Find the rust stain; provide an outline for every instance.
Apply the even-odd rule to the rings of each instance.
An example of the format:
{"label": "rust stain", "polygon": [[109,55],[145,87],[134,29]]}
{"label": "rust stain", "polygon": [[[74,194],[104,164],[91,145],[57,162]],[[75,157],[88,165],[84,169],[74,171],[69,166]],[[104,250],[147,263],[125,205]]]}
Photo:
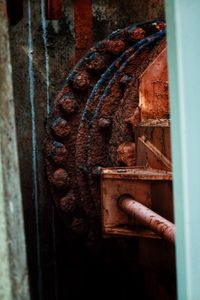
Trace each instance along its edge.
{"label": "rust stain", "polygon": [[120,144],[118,148],[117,153],[118,154],[117,159],[119,163],[123,163],[124,165],[129,167],[134,166],[135,166],[136,162],[136,147],[135,143],[127,142]]}
{"label": "rust stain", "polygon": [[58,20],[63,19],[64,15],[63,9],[64,11],[63,4],[63,0],[46,0],[46,18],[50,20]]}
{"label": "rust stain", "polygon": [[7,8],[5,4],[1,1],[0,2],[0,11],[2,15],[2,16],[7,17],[8,16],[7,12]]}
{"label": "rust stain", "polygon": [[142,120],[151,119],[169,118],[169,106],[168,83],[168,79],[167,60],[166,47],[160,54],[153,62],[145,71],[142,75],[140,79],[140,104],[141,114]]}
{"label": "rust stain", "polygon": [[75,0],[74,3],[74,12],[75,26],[76,46],[76,61],[77,61],[85,54],[87,50],[91,47],[93,39],[92,28],[93,21],[92,20],[92,1],[90,0],[84,0],[86,1],[79,0]]}

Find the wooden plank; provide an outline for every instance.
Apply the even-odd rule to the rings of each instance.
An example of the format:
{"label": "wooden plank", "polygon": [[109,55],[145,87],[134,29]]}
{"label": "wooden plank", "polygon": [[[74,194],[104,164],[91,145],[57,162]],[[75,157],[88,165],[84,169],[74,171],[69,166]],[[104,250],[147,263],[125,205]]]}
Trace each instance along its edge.
{"label": "wooden plank", "polygon": [[170,171],[160,170],[153,169],[144,167],[143,166],[139,167],[138,166],[130,168],[126,167],[122,167],[102,168],[102,171],[101,169],[102,178],[107,178],[125,180],[156,180],[167,180],[171,181],[172,179],[172,174]]}
{"label": "wooden plank", "polygon": [[137,143],[137,165],[142,166],[148,166],[152,168],[157,169],[171,171],[172,169],[172,164],[168,158],[167,160],[167,157],[161,153],[161,151],[156,148],[145,136],[143,136],[138,138]]}
{"label": "wooden plank", "polygon": [[[0,14],[0,93],[0,167],[0,239],[1,243],[0,258],[0,299],[3,300],[29,300],[28,275],[26,261],[26,256],[24,235],[21,192],[20,188],[19,171],[17,149],[16,141],[15,118],[13,99],[13,93],[11,75],[11,68],[9,42],[7,17],[1,8]],[[1,7],[6,7],[6,1],[1,1]]]}
{"label": "wooden plank", "polygon": [[165,120],[157,122],[156,120],[148,120],[147,122],[143,122],[139,124],[139,125],[136,129],[136,141],[140,136],[144,136],[163,154],[170,162],[171,160],[171,149],[170,128],[170,124],[168,120]]}

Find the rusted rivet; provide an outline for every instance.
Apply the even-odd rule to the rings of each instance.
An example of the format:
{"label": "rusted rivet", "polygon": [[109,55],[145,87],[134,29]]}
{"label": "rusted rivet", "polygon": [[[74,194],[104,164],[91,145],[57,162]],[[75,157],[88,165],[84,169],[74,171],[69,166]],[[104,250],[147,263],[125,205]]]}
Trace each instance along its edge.
{"label": "rusted rivet", "polygon": [[102,70],[106,67],[106,63],[108,59],[105,55],[99,53],[95,53],[89,58],[89,62],[87,63],[87,67],[89,70],[93,70],[98,71]]}
{"label": "rusted rivet", "polygon": [[66,120],[63,119],[59,117],[57,118],[53,121],[53,122],[51,127],[54,133],[57,137],[63,138],[69,135],[70,133],[70,128]]}
{"label": "rusted rivet", "polygon": [[125,45],[124,41],[120,40],[108,40],[105,45],[108,52],[112,53],[117,55],[118,54],[124,50],[125,49]]}
{"label": "rusted rivet", "polygon": [[76,100],[72,98],[63,98],[61,101],[61,106],[64,112],[68,114],[71,114],[75,112],[78,106]]}
{"label": "rusted rivet", "polygon": [[56,164],[61,164],[65,162],[66,162],[67,157],[68,153],[68,152],[65,146],[63,146],[65,145],[56,141],[55,140],[52,144],[51,149],[51,156],[53,160]]}
{"label": "rusted rivet", "polygon": [[136,108],[132,116],[126,119],[125,118],[125,122],[130,124],[134,127],[138,126],[138,125],[141,121],[141,112],[140,107],[136,107]]}
{"label": "rusted rivet", "polygon": [[87,226],[85,220],[82,218],[74,218],[74,219],[71,225],[71,231],[76,234],[79,235],[85,234],[87,230]]}
{"label": "rusted rivet", "polygon": [[87,72],[83,71],[83,72],[78,73],[74,76],[72,80],[73,84],[73,87],[76,89],[83,90],[89,87],[90,83],[89,76]]}
{"label": "rusted rivet", "polygon": [[101,174],[102,167],[100,166],[96,166],[92,168],[92,174],[97,177],[98,176]]}
{"label": "rusted rivet", "polygon": [[110,127],[112,123],[110,119],[109,118],[105,118],[103,117],[99,119],[98,122],[98,127],[101,129],[105,129]]}
{"label": "rusted rivet", "polygon": [[155,27],[156,27],[156,28],[158,31],[165,30],[166,26],[166,23],[162,21],[160,22],[158,22]]}
{"label": "rusted rivet", "polygon": [[59,206],[62,210],[63,211],[68,214],[69,214],[73,213],[76,208],[76,199],[73,193],[71,192],[69,192],[66,196],[62,197],[59,201]]}
{"label": "rusted rivet", "polygon": [[65,188],[69,187],[70,181],[68,174],[65,169],[61,168],[60,168],[56,170],[53,174],[51,181],[56,188],[59,189],[65,189]]}
{"label": "rusted rivet", "polygon": [[144,29],[138,27],[138,28],[135,29],[131,34],[131,38],[134,40],[140,40],[144,38],[145,37],[145,33]]}
{"label": "rusted rivet", "polygon": [[131,77],[126,74],[124,74],[120,79],[120,84],[123,86],[127,85],[129,83],[131,79]]}
{"label": "rusted rivet", "polygon": [[135,143],[130,142],[127,142],[120,144],[117,150],[117,159],[118,163],[124,163],[122,164],[129,167],[134,166],[135,166],[136,162],[136,147]]}

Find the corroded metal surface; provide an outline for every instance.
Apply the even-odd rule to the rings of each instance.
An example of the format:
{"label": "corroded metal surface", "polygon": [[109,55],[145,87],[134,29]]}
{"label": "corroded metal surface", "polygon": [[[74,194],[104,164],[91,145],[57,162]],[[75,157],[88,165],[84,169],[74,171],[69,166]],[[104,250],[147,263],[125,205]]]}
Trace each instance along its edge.
{"label": "corroded metal surface", "polygon": [[92,45],[93,38],[93,34],[92,30],[93,26],[92,5],[92,1],[90,0],[83,0],[85,1],[79,0],[75,0],[74,3],[74,8],[75,28],[75,32],[76,42],[75,51],[76,61],[78,61],[87,51]]}
{"label": "corroded metal surface", "polygon": [[[126,158],[119,157],[125,149],[123,145],[129,145],[129,152],[136,151],[128,143],[133,142],[132,129],[126,120],[131,117],[138,106],[138,91],[137,80],[150,64],[166,46],[164,37],[165,33],[162,19],[131,26],[113,33],[105,40],[96,44],[80,61],[69,75],[63,88],[55,98],[53,113],[48,123],[48,137],[46,145],[46,162],[48,178],[51,185],[55,203],[60,210],[69,231],[84,235],[86,242],[92,236],[101,236],[100,211],[100,189],[98,172],[95,171],[100,167],[134,164],[134,161],[130,162],[130,155],[126,154]],[[70,200],[75,199],[73,214],[68,213],[61,204],[68,194],[73,195]],[[64,152],[63,159],[60,158]]]}
{"label": "corroded metal surface", "polygon": [[[37,282],[39,277],[42,281],[39,287],[42,292],[41,299],[56,299],[56,291],[62,299],[73,297],[79,299],[80,295],[88,297],[87,283],[91,281],[89,274],[94,274],[92,267],[93,256],[82,257],[85,250],[79,245],[74,244],[73,239],[69,238],[64,226],[60,225],[60,216],[51,207],[52,203],[49,191],[46,187],[46,178],[44,172],[44,159],[42,153],[42,148],[44,137],[44,125],[48,111],[51,110],[54,96],[62,85],[67,72],[74,66],[75,47],[76,39],[75,34],[74,1],[68,0],[62,0],[64,4],[64,18],[58,21],[54,20],[47,20],[45,29],[44,19],[45,11],[42,17],[41,4],[47,1],[31,1],[33,48],[31,52],[28,43],[31,32],[28,32],[27,23],[28,23],[27,6],[28,1],[24,1],[24,17],[17,25],[10,28],[10,33],[14,86],[14,97],[16,106],[19,153],[24,210],[28,248],[30,279],[33,299],[39,299]],[[164,16],[164,5],[162,0],[153,0],[149,1],[143,0],[118,0],[114,1],[106,0],[92,0],[93,25],[92,30],[95,43],[103,39],[112,31],[130,24]],[[126,265],[127,253],[123,255],[121,250],[123,246],[117,239],[113,241],[104,241],[104,247],[109,245],[110,250],[96,255],[95,275],[91,284],[101,293],[102,298],[110,293],[112,298],[119,295],[122,289],[120,285],[120,272],[113,271],[115,262],[111,248],[119,252],[117,260]],[[116,284],[114,290],[112,283],[108,288],[100,283],[96,278],[101,272],[101,268],[112,271],[112,277]],[[36,130],[37,164],[37,170],[33,169],[32,160],[32,150],[31,129],[32,124]],[[129,278],[132,255],[136,250],[137,240],[131,238],[127,251],[131,255],[127,267],[126,278]],[[31,59],[33,60],[33,72],[34,86],[29,87],[28,64]],[[34,93],[35,103],[35,119],[32,123],[29,93]],[[37,241],[37,231],[35,220],[36,213],[35,206],[38,211],[39,221],[39,245]],[[101,57],[92,65],[104,65]],[[33,179],[33,174],[37,172],[36,191]],[[88,271],[88,276],[82,276],[83,269]],[[98,265],[100,254],[104,261]],[[94,174],[98,173],[98,167],[94,169]],[[133,273],[135,274],[136,265],[134,264]],[[65,161],[69,154],[65,152]],[[54,280],[59,273],[59,280]],[[84,290],[77,288],[84,285]],[[45,55],[45,44],[48,51]],[[48,91],[51,98],[48,102]],[[107,265],[108,260],[113,265]],[[39,267],[38,260],[42,261]],[[125,294],[121,298],[126,299]],[[15,2],[19,4],[19,0]],[[108,259],[108,251],[110,259]]]}
{"label": "corroded metal surface", "polygon": [[145,71],[140,78],[140,96],[139,105],[141,112],[141,120],[168,118],[169,114],[169,107],[168,84],[168,79],[167,60],[166,47]]}
{"label": "corroded metal surface", "polygon": [[[46,145],[46,168],[54,202],[66,227],[67,235],[71,235],[74,240],[81,241],[90,252],[98,254],[102,252],[107,241],[102,239],[100,175],[103,167],[108,171],[105,175],[107,182],[107,189],[105,193],[113,192],[113,199],[117,198],[129,189],[141,199],[150,207],[160,215],[173,222],[172,188],[171,179],[171,163],[169,125],[168,114],[162,115],[163,119],[143,119],[140,103],[139,83],[146,70],[155,68],[157,59],[166,48],[165,33],[165,23],[161,20],[153,21],[131,26],[113,33],[105,40],[94,45],[90,50],[79,62],[67,77],[63,87],[54,100],[54,108],[47,127],[48,135]],[[148,275],[156,282],[160,277],[157,273],[167,268],[166,274],[172,286],[168,289],[164,285],[167,280],[162,277],[164,284],[159,285],[164,291],[165,295],[171,294],[170,299],[175,299],[175,281],[170,278],[174,276],[174,255],[172,247],[168,249],[155,234],[144,227],[136,230],[135,225],[130,229],[129,217],[119,210],[116,201],[110,201],[108,209],[112,213],[114,225],[106,227],[106,236],[134,236],[152,237],[157,246],[152,245],[153,253],[150,257],[146,254],[151,245],[151,239],[143,239],[139,242],[140,248],[139,253],[144,267],[145,281],[145,294],[153,294],[152,287],[148,282]],[[134,166],[139,164],[146,166],[158,167],[163,170],[158,177],[149,170],[145,175],[138,170],[134,173]],[[129,248],[127,239],[119,242],[127,252]],[[157,256],[157,266],[155,270],[148,267]],[[113,174],[112,167],[119,168],[123,173]],[[159,292],[153,299],[163,299],[163,293]],[[126,172],[127,182],[123,183],[124,169]],[[151,184],[144,179],[148,174]],[[124,226],[118,227],[115,224],[122,224],[124,219]],[[113,181],[117,181],[117,189],[113,185]],[[160,74],[156,73],[158,77],[154,80],[160,80]],[[70,180],[65,185],[66,177]],[[140,137],[140,153],[138,143]],[[156,256],[157,249],[161,252]],[[105,207],[105,214],[109,211]],[[55,150],[57,144],[59,149]],[[59,182],[55,184],[55,179]],[[126,171],[130,168],[130,172]]]}
{"label": "corroded metal surface", "polygon": [[[99,167],[116,166],[122,164],[129,165],[134,164],[128,157],[121,159],[118,154],[124,149],[123,145],[129,145],[129,150],[134,151],[127,142],[133,142],[132,129],[126,121],[131,117],[138,106],[138,91],[137,80],[150,64],[166,46],[164,37],[165,33],[162,19],[131,26],[113,33],[105,40],[96,44],[80,61],[69,75],[63,88],[55,98],[53,113],[48,123],[48,137],[46,145],[46,161],[48,177],[52,187],[55,203],[60,210],[69,231],[84,235],[86,240],[95,235],[97,237],[101,235],[100,212],[100,192],[99,177],[96,171]],[[74,196],[70,199],[77,199],[74,204],[75,208],[73,214],[67,213],[60,204],[69,194]],[[59,151],[64,152],[63,161]],[[58,146],[58,150],[54,149]]]}

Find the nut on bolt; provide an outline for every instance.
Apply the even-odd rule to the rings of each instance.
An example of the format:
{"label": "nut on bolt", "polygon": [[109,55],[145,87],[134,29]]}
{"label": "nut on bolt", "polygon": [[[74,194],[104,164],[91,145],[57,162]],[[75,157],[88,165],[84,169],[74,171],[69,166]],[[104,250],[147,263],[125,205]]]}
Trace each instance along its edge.
{"label": "nut on bolt", "polygon": [[54,186],[58,189],[66,189],[68,186],[69,188],[70,180],[69,176],[66,170],[62,168],[60,168],[56,170],[53,174],[51,181]]}
{"label": "nut on bolt", "polygon": [[62,138],[67,137],[70,133],[70,128],[66,120],[65,120],[60,117],[59,117],[57,118],[53,121],[53,122],[51,127],[54,133],[57,137]]}
{"label": "nut on bolt", "polygon": [[136,107],[134,111],[132,116],[126,119],[125,118],[125,122],[131,124],[133,128],[134,127],[138,126],[138,125],[141,121],[141,111],[139,106],[137,107]]}
{"label": "nut on bolt", "polygon": [[51,157],[56,164],[61,164],[65,162],[67,158],[68,152],[64,144],[60,143],[61,142],[54,141],[51,146]]}
{"label": "nut on bolt", "polygon": [[84,219],[82,218],[74,218],[74,219],[71,225],[71,231],[77,235],[81,235],[86,233],[87,231],[87,225]]}
{"label": "nut on bolt", "polygon": [[59,201],[59,206],[62,210],[63,211],[68,214],[69,214],[73,213],[76,208],[76,199],[73,193],[71,192],[69,192],[66,196],[62,197]]}
{"label": "nut on bolt", "polygon": [[98,71],[102,70],[106,67],[107,57],[104,55],[96,52],[96,53],[93,54],[90,58],[88,63],[87,64],[87,68],[90,70]]}
{"label": "nut on bolt", "polygon": [[109,118],[105,118],[103,117],[99,119],[98,122],[98,127],[101,129],[105,129],[110,127],[112,123],[110,119]]}
{"label": "nut on bolt", "polygon": [[68,97],[64,97],[61,101],[60,104],[61,102],[61,106],[64,112],[68,114],[71,114],[75,112],[78,106],[76,100],[73,98]]}
{"label": "nut on bolt", "polygon": [[93,176],[97,177],[100,176],[102,168],[101,166],[96,166],[92,168],[92,172]]}
{"label": "nut on bolt", "polygon": [[105,45],[108,52],[118,55],[120,53],[125,49],[125,45],[124,41],[120,40],[108,40]]}
{"label": "nut on bolt", "polygon": [[166,23],[162,21],[160,22],[158,22],[155,27],[156,27],[156,28],[158,31],[165,30],[166,26]]}
{"label": "nut on bolt", "polygon": [[140,40],[144,38],[145,36],[145,30],[139,27],[137,28],[131,33],[131,37],[132,39],[138,41],[136,40]]}
{"label": "nut on bolt", "polygon": [[122,164],[129,167],[137,165],[136,164],[136,147],[135,143],[130,142],[127,142],[120,144],[117,150],[117,159],[118,163],[124,163]]}
{"label": "nut on bolt", "polygon": [[76,89],[80,90],[84,90],[89,87],[90,83],[89,76],[87,72],[85,71],[81,71],[83,72],[80,72],[75,75],[74,76],[72,80],[73,87]]}

